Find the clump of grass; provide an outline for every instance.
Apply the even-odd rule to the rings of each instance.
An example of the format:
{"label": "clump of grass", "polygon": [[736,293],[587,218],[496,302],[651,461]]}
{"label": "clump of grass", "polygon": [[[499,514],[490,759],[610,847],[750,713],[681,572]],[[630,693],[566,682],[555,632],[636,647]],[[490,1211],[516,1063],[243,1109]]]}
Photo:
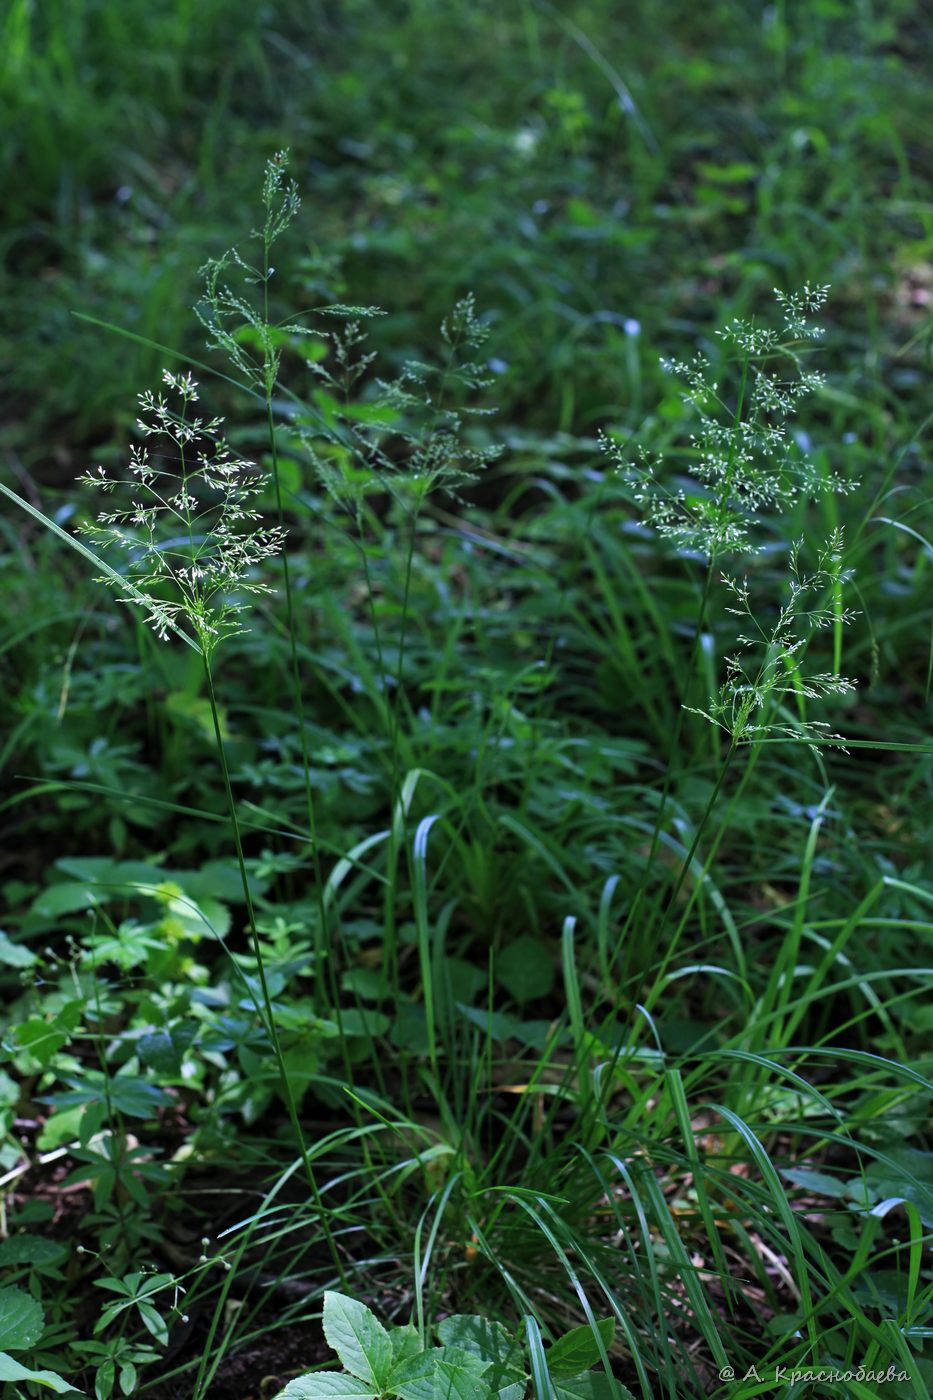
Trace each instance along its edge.
{"label": "clump of grass", "polygon": [[[188,376],[168,375],[173,400],[144,396],[146,448],[132,454],[129,482],[103,471],[86,477],[120,503],[88,527],[90,541],[124,557],[104,578],[166,638],[181,636],[200,653],[261,990],[256,1008],[275,1055],[285,1102],[311,1187],[311,1201],[275,1216],[272,1246],[307,1222],[328,1234],[329,1262],[309,1264],[312,1281],[298,1316],[306,1323],[324,1277],[363,1232],[358,1291],[379,1292],[428,1339],[432,1317],[468,1302],[478,1313],[525,1316],[535,1395],[550,1400],[545,1342],[582,1318],[608,1375],[597,1394],[613,1393],[604,1319],[616,1320],[614,1361],[643,1393],[707,1394],[726,1365],[833,1359],[859,1342],[900,1359],[918,1319],[919,1235],[876,1245],[880,1201],[843,1174],[886,1154],[865,1126],[876,1103],[902,1113],[922,1076],[848,1049],[850,1073],[828,1086],[820,1072],[833,1050],[825,1010],[857,997],[850,1024],[868,1036],[871,1016],[895,1034],[890,1006],[914,994],[922,969],[907,969],[908,991],[895,991],[890,970],[853,966],[857,932],[886,885],[841,920],[820,905],[819,864],[835,858],[824,791],[799,853],[792,821],[752,874],[798,884],[792,894],[743,899],[738,865],[750,776],[768,742],[833,740],[805,706],[850,688],[842,675],[803,667],[811,636],[844,623],[842,535],[835,533],[809,576],[792,545],[784,599],[763,615],[745,581],[724,580],[743,631],[723,686],[703,710],[690,703],[714,581],[726,555],[756,557],[765,525],[785,540],[788,507],[849,486],[797,457],[786,426],[819,382],[797,357],[826,289],[782,299],[783,332],[734,321],[722,336],[737,369],[734,393],[711,381],[708,360],[675,367],[694,415],[693,480],[667,482],[638,468],[629,477],[654,539],[703,559],[707,584],[693,617],[694,647],[675,732],[696,713],[729,737],[700,768],[689,753],[663,779],[615,781],[607,733],[585,731],[592,667],[565,688],[564,730],[544,726],[536,681],[516,679],[496,656],[516,647],[514,619],[563,626],[563,602],[517,566],[523,521],[469,540],[506,560],[499,572],[472,564],[480,602],[452,600],[443,576],[422,617],[413,587],[421,512],[433,490],[455,491],[490,454],[471,440],[463,400],[486,385],[481,359],[485,328],[467,297],[443,325],[440,362],[407,362],[393,381],[378,380],[363,332],[363,307],[323,306],[313,336],[294,315],[275,322],[269,304],[272,248],[299,210],[280,155],[266,169],[257,264],[232,253],[209,267],[203,315],[215,342],[263,405],[279,523],[267,528],[254,507],[264,476],[219,443],[220,422],[191,419],[198,388]],[[257,922],[210,664],[220,643],[242,631],[248,596],[269,591],[261,568],[280,553],[285,581],[294,709],[278,704],[265,735],[277,744],[298,715],[305,787],[313,783],[302,701],[313,652],[300,643],[284,536],[286,509],[300,530],[309,502],[283,492],[279,445],[300,453],[348,536],[372,635],[353,616],[334,631],[381,699],[392,749],[389,830],[352,834],[318,893],[317,960],[332,963],[326,919],[346,921],[345,976],[316,991],[343,1030],[344,1081],[282,1055],[276,1018],[300,1027],[310,1005],[291,991],[306,961],[307,904],[278,890]],[[914,1283],[893,1341],[878,1333],[848,1263],[895,1255]],[[400,552],[401,607],[380,597],[369,568],[375,545],[399,539],[371,506],[387,494],[409,530]],[[839,1205],[840,1242],[790,1199],[780,1171],[804,1172],[830,1158],[819,1188]],[[474,883],[511,899],[521,860],[529,859],[523,909],[494,934],[462,915]],[[332,1108],[346,1090],[356,1125],[308,1148],[295,1084]],[[205,1395],[237,1324],[228,1281],[220,1289],[194,1392]],[[403,698],[407,637],[418,626],[422,677],[442,702],[409,713]],[[302,344],[313,391],[301,399],[282,362]],[[621,924],[612,922],[616,859],[633,875]],[[783,779],[809,814],[813,784],[788,761]],[[405,725],[435,770],[401,768]],[[748,1287],[776,1322],[765,1343],[743,1297]],[[265,868],[300,882],[301,860],[267,852]],[[316,1165],[336,1144],[335,1191],[318,1189]],[[280,951],[281,981],[267,979],[261,927]],[[631,654],[658,644],[646,603]],[[284,1182],[279,1141],[262,1143],[263,1164]],[[450,732],[440,737],[443,700],[466,696]],[[528,971],[560,964],[562,998]],[[522,934],[520,959],[507,959],[519,917],[542,935]],[[750,757],[731,793],[734,755],[742,745]],[[621,611],[600,574],[596,602]],[[236,1278],[254,1216],[231,1257]],[[387,664],[387,628],[398,629],[395,665]],[[900,931],[920,921],[898,914],[883,923]],[[279,826],[275,839],[318,840]],[[654,804],[654,826],[637,815],[646,800]],[[579,614],[581,589],[567,587],[570,607]],[[284,1268],[303,1268],[299,1241]],[[761,927],[780,941],[775,957]]]}

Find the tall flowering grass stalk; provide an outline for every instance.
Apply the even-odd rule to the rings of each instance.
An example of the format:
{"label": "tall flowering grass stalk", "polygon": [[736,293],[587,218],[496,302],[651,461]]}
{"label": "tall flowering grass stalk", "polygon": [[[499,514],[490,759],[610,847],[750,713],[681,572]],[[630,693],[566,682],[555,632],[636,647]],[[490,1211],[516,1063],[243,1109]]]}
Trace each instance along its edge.
{"label": "tall flowering grass stalk", "polygon": [[139,395],[140,416],[136,423],[144,445],[131,447],[126,476],[112,475],[102,467],[86,472],[78,480],[109,498],[108,506],[78,529],[100,553],[117,551],[121,567],[107,569],[98,579],[117,592],[119,600],[140,608],[161,641],[180,633],[201,653],[217,753],[240,875],[259,988],[256,1009],[271,1044],[278,1070],[282,1095],[297,1142],[320,1223],[339,1276],[344,1279],[343,1267],[324,1208],[299,1116],[279,1038],[247,870],[241,832],[221,728],[212,663],[220,643],[245,629],[243,617],[251,598],[274,591],[260,576],[260,566],[283,550],[284,527],[264,525],[254,502],[269,486],[266,472],[232,453],[221,434],[222,420],[197,417],[198,386],[190,374],[164,371],[162,389]]}
{"label": "tall flowering grass stalk", "polygon": [[270,594],[271,588],[257,574],[258,565],[281,550],[285,532],[279,527],[265,527],[253,501],[266,489],[266,477],[254,464],[234,455],[221,435],[222,419],[205,420],[193,414],[199,389],[191,375],[164,371],[162,390],[140,394],[137,427],[145,443],[131,447],[126,476],[112,476],[101,466],[82,475],[78,481],[113,498],[113,505],[77,528],[98,552],[116,551],[122,555],[122,567],[99,576],[98,580],[116,590],[120,601],[139,607],[162,641],[180,629],[188,632],[208,662],[221,641],[240,631],[248,595]]}
{"label": "tall flowering grass stalk", "polygon": [[825,376],[807,366],[801,353],[823,337],[822,327],[808,319],[823,308],[830,288],[806,286],[799,294],[774,293],[783,321],[780,329],[758,327],[750,320],[735,318],[715,333],[732,356],[737,373],[733,385],[721,385],[710,357],[698,352],[689,360],[665,359],[661,365],[682,384],[681,397],[691,429],[686,440],[692,465],[689,477],[677,477],[646,450],[640,451],[633,466],[620,446],[604,436],[603,447],[632,489],[633,498],[648,526],[677,549],[705,556],[711,573],[724,556],[756,553],[760,548],[759,533],[768,515],[783,512],[801,500],[817,501],[830,493],[848,494],[857,485],[836,473],[821,472],[798,448],[789,429],[805,400],[823,388]]}
{"label": "tall flowering grass stalk", "polygon": [[[805,285],[799,292],[774,291],[781,324],[776,329],[735,317],[715,333],[727,352],[725,383],[721,381],[708,354],[661,361],[665,369],[680,382],[686,422],[689,471],[676,470],[644,449],[630,462],[627,448],[605,435],[601,443],[647,526],[680,555],[706,561],[685,688],[675,724],[667,770],[652,833],[644,887],[658,855],[676,768],[680,761],[684,714],[699,714],[729,738],[713,787],[667,901],[659,893],[644,918],[647,941],[659,940],[679,898],[738,748],[774,739],[841,745],[842,740],[825,722],[809,717],[806,702],[851,692],[854,683],[838,673],[839,629],[854,616],[841,604],[843,537],[835,530],[809,574],[800,566],[800,543],[790,544],[785,598],[757,609],[748,580],[724,569],[726,559],[752,558],[762,550],[763,538],[793,506],[852,491],[857,483],[811,462],[791,430],[804,402],[822,389],[825,376],[808,365],[805,355],[824,335],[815,318],[826,304],[829,287]],[[725,611],[743,620],[735,652],[725,661],[725,679],[703,707],[692,703],[692,688],[717,578],[731,597]],[[833,672],[810,672],[803,667],[806,650],[814,633],[829,626],[837,631]],[[672,957],[678,934],[665,955],[665,968]]]}
{"label": "tall flowering grass stalk", "polygon": [[[246,261],[235,248],[203,266],[204,296],[196,311],[209,336],[209,347],[222,351],[245,382],[263,401],[279,532],[284,536],[285,518],[273,397],[277,386],[283,342],[288,336],[270,322],[270,284],[275,271],[271,261],[273,246],[289,227],[300,210],[300,194],[294,181],[287,178],[288,152],[279,151],[266,163],[262,189],[263,222],[252,234],[261,249],[258,266]],[[336,1003],[336,983],[318,837],[318,827],[297,642],[293,591],[288,551],[281,549],[281,564],[290,660],[292,697],[301,753],[310,850],[317,903],[317,917],[314,930],[315,994],[320,1009],[325,1002],[325,978],[330,978],[331,1001]],[[246,284],[243,292],[230,284],[233,272]],[[248,293],[258,286],[259,298]]]}
{"label": "tall flowering grass stalk", "polygon": [[[367,322],[383,314],[379,307],[330,303],[275,321],[271,320],[269,290],[275,271],[271,261],[272,245],[285,233],[301,209],[297,184],[287,176],[288,153],[282,150],[267,163],[262,191],[263,221],[252,233],[261,253],[253,262],[234,248],[204,266],[204,294],[197,311],[213,349],[222,351],[244,382],[265,401],[270,456],[280,527],[284,527],[278,437],[286,432],[290,452],[303,458],[312,474],[343,515],[358,546],[382,687],[380,699],[391,758],[390,797],[392,811],[387,848],[384,972],[388,975],[395,955],[395,876],[403,835],[400,730],[416,538],[421,511],[430,493],[439,490],[454,496],[498,454],[497,449],[467,441],[466,419],[490,412],[470,401],[491,382],[479,354],[488,333],[469,294],[458,301],[439,329],[443,346],[436,362],[405,361],[393,379],[381,379],[373,369],[377,356],[368,346]],[[394,659],[390,655],[377,614],[366,529],[370,498],[388,495],[407,521],[400,620]],[[314,810],[288,556],[281,552],[295,713],[298,720],[319,910],[316,961],[331,971],[331,1002],[339,1015],[331,932],[317,852]],[[286,348],[300,357],[314,387],[302,398],[280,381],[281,359]],[[292,406],[287,426],[275,422],[275,396]]]}

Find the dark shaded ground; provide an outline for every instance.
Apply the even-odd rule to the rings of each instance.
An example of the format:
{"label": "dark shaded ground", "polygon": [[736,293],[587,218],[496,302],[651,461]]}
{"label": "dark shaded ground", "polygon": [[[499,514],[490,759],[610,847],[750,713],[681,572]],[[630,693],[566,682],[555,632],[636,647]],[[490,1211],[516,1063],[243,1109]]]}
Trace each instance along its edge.
{"label": "dark shaded ground", "polygon": [[[211,1400],[269,1400],[294,1377],[332,1357],[317,1325],[310,1322],[273,1330],[276,1306],[271,1302],[267,1310],[270,1328],[268,1335],[231,1352],[222,1362],[210,1387]],[[141,1392],[152,1400],[190,1400],[194,1376],[200,1357],[200,1349],[206,1342],[210,1319],[206,1315],[196,1323],[184,1345],[185,1352],[189,1354],[191,1370],[172,1379],[157,1381],[151,1386],[143,1386]]]}

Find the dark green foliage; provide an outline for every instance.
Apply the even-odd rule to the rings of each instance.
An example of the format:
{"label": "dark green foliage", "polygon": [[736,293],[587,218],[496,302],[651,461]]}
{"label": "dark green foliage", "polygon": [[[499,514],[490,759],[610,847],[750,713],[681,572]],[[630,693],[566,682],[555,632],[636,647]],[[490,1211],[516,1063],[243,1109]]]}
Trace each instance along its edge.
{"label": "dark green foliage", "polygon": [[[75,1387],[98,1398],[272,1394],[634,1396],[761,1394],[778,1369],[850,1373],[806,1393],[918,1396],[929,1383],[933,1145],[929,1133],[931,747],[923,731],[933,671],[927,478],[930,215],[928,16],[911,4],[10,3],[0,21],[5,412],[0,438],[0,1390],[5,1400]],[[139,393],[191,368],[203,418],[219,418],[264,536],[212,594],[182,599],[159,562],[223,557],[194,508],[152,555],[120,488],[103,502],[74,479],[124,477]],[[118,606],[78,538],[100,542],[98,511],[119,497],[133,582],[154,610]],[[831,286],[817,345],[784,338],[772,289]],[[381,1371],[326,1370],[337,1293],[365,1328]],[[776,404],[756,369],[807,385]],[[158,638],[148,616],[176,618],[189,643]],[[772,478],[768,424],[786,427]],[[201,625],[224,608],[223,646]]]}

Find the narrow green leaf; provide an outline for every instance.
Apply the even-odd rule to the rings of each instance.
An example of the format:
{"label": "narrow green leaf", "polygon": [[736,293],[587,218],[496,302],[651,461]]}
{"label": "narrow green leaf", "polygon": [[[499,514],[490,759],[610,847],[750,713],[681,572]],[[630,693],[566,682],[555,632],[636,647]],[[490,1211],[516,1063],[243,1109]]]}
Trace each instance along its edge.
{"label": "narrow green leaf", "polygon": [[545,1352],[538,1322],[532,1315],[526,1315],[524,1319],[527,1343],[535,1400],[555,1400],[554,1390],[549,1373]]}
{"label": "narrow green leaf", "polygon": [[[1,482],[0,491],[18,506],[88,560],[104,574],[111,578],[121,593],[147,609],[151,602],[147,595],[138,589],[127,579],[99,557],[74,536],[70,534]],[[200,655],[200,648],[195,640],[174,624],[170,619],[166,619],[165,626]]]}

